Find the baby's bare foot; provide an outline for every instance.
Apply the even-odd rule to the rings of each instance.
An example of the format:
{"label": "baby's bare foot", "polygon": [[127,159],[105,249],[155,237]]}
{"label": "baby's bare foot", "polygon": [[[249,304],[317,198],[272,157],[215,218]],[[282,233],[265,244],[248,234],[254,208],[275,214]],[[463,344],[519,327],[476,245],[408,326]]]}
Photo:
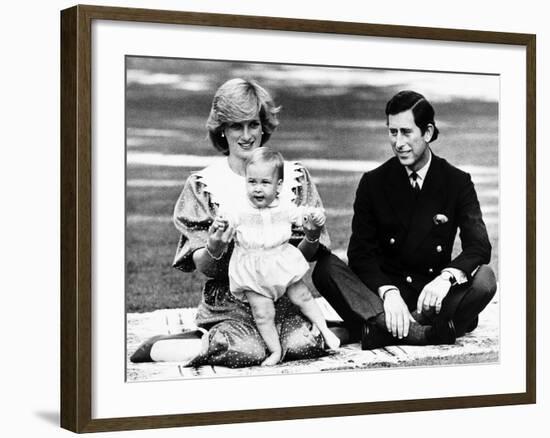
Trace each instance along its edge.
{"label": "baby's bare foot", "polygon": [[281,353],[279,352],[272,352],[261,364],[261,366],[271,366],[275,365],[279,363],[281,359]]}

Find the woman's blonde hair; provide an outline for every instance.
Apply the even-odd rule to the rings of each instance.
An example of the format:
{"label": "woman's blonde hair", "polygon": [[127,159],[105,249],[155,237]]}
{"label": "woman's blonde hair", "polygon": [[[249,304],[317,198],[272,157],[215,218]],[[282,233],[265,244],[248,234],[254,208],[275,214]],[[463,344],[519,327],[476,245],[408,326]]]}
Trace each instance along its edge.
{"label": "woman's blonde hair", "polygon": [[214,146],[226,155],[229,153],[227,140],[222,135],[224,129],[227,124],[254,119],[259,116],[262,127],[262,134],[261,145],[267,142],[279,123],[277,117],[280,107],[276,107],[270,94],[262,87],[254,81],[235,78],[226,82],[219,87],[214,96],[210,113],[206,125],[209,137]]}

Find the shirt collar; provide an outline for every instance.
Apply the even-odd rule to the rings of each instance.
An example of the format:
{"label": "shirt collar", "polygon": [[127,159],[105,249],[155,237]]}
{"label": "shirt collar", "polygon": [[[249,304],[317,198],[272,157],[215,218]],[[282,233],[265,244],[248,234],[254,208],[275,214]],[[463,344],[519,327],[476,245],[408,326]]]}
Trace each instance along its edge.
{"label": "shirt collar", "polygon": [[[418,176],[417,180],[417,182],[418,180],[421,187],[426,177],[427,172],[428,172],[432,159],[432,154],[430,149],[429,152],[429,158],[427,163],[420,169],[416,172]],[[410,176],[413,172],[409,167],[405,167],[407,172],[407,174],[410,179]]]}
{"label": "shirt collar", "polygon": [[268,208],[272,208],[277,207],[280,205],[280,200],[278,195],[273,201],[272,203],[268,205]]}

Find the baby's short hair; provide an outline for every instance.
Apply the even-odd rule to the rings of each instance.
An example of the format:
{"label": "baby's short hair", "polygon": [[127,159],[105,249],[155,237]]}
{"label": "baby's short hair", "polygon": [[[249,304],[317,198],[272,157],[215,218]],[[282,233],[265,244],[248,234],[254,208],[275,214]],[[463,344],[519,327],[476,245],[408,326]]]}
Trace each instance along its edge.
{"label": "baby's short hair", "polygon": [[254,150],[251,155],[247,160],[245,164],[245,171],[251,164],[258,163],[266,163],[271,164],[276,171],[279,179],[282,180],[284,179],[284,160],[282,154],[274,150],[267,146],[263,146]]}

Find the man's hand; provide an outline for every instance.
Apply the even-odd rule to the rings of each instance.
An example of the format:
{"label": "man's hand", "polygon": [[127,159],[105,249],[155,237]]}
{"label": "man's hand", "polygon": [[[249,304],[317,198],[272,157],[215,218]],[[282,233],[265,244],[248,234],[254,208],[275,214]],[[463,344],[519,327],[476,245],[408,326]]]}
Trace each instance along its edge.
{"label": "man's hand", "polygon": [[406,304],[397,289],[391,289],[385,293],[384,300],[384,307],[386,323],[386,326],[389,332],[391,332],[393,336],[401,339],[408,336],[410,322],[414,322],[414,319],[410,313]]}
{"label": "man's hand", "polygon": [[424,287],[417,301],[417,309],[418,313],[424,312],[428,315],[431,309],[435,309],[436,315],[440,312],[443,300],[447,295],[450,289],[451,285],[449,281],[440,276],[438,276]]}

